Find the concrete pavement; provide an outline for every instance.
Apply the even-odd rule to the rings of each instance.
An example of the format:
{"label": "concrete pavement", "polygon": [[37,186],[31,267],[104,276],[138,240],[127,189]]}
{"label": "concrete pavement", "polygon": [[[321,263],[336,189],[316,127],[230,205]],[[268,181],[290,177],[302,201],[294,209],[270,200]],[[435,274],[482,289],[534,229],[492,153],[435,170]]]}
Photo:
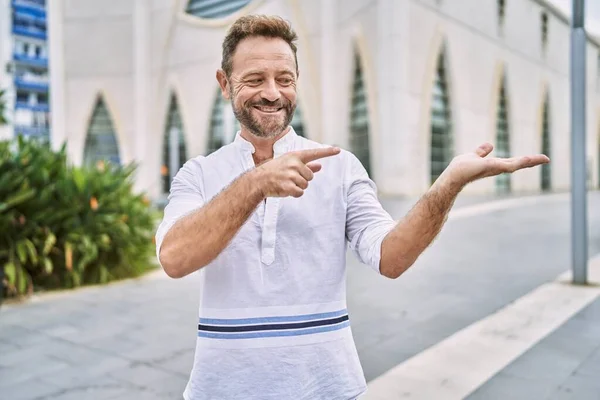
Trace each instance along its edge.
{"label": "concrete pavement", "polygon": [[468,400],[522,399],[583,400],[600,400],[600,299],[597,299],[564,324],[485,383],[469,396]]}
{"label": "concrete pavement", "polygon": [[[569,268],[570,258],[568,194],[528,198],[522,205],[507,203],[489,207],[472,205],[482,200],[462,196],[458,201],[453,215],[440,236],[410,271],[395,282],[381,278],[349,256],[348,306],[355,339],[366,376],[369,381],[528,293]],[[181,398],[193,357],[198,296],[196,275],[175,281],[167,279],[160,272],[141,279],[69,292],[39,296],[24,304],[0,308],[0,398],[13,400],[126,399],[164,399]],[[600,193],[594,192],[589,197],[590,219],[590,256],[600,252]],[[494,380],[512,374],[508,370],[502,375],[495,376],[473,393],[474,398],[491,398],[504,384],[494,384]],[[393,216],[399,219],[412,203],[385,199],[383,203]],[[596,353],[591,340],[588,349],[581,349],[581,356],[593,361]],[[593,308],[576,315],[596,315]],[[514,362],[531,356],[527,352]]]}
{"label": "concrete pavement", "polygon": [[[425,399],[461,399],[466,398],[488,381],[492,380],[532,348],[536,348],[540,341],[576,316],[583,309],[600,298],[600,256],[590,260],[589,277],[590,286],[572,285],[570,274],[562,274],[556,280],[544,284],[492,314],[470,325],[396,366],[370,382],[369,391],[363,400],[382,400],[398,398]],[[542,384],[546,389],[560,386],[556,375],[547,376],[542,373],[556,366],[537,365],[535,360],[527,366],[533,369],[533,373],[548,380]],[[575,374],[577,365],[571,365],[574,357],[560,359],[558,355],[553,359],[564,373]],[[580,352],[580,356],[591,355],[600,343],[600,337],[590,338],[572,337],[587,345],[583,347],[591,353]],[[506,396],[512,391],[526,399],[530,392],[521,393],[519,386],[513,388],[501,386],[504,390],[501,395]],[[487,393],[481,398],[494,397],[494,388],[491,393]],[[591,320],[585,324],[598,325],[598,321]],[[539,394],[533,398],[545,398]]]}

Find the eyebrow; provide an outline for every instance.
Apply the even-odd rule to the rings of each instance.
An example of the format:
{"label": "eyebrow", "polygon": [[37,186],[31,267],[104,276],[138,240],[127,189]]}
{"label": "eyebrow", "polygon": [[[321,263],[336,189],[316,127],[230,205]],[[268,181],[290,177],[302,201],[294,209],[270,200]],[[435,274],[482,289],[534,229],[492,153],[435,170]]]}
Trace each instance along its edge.
{"label": "eyebrow", "polygon": [[[247,72],[242,75],[242,78],[246,78],[253,75],[260,75],[264,74],[265,70],[256,69],[258,70],[252,70]],[[287,69],[282,69],[275,72],[278,74],[288,74],[293,76],[294,74],[293,70]]]}

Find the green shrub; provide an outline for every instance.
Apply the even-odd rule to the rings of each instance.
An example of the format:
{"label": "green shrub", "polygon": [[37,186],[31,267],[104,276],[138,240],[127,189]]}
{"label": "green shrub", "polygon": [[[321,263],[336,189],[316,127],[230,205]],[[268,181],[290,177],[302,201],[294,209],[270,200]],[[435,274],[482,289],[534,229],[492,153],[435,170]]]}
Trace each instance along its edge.
{"label": "green shrub", "polygon": [[5,90],[0,90],[0,126],[7,124],[8,122],[5,115],[6,109],[6,102],[5,98],[6,92]]}
{"label": "green shrub", "polygon": [[141,275],[150,268],[154,247],[153,241],[155,214],[143,194],[135,194],[133,190],[133,175],[137,166],[133,165],[122,167],[101,162],[94,167],[68,167],[65,147],[55,153],[45,144],[19,138],[12,142],[0,142],[0,264],[5,266],[5,291],[10,296],[22,295],[35,289],[70,288],[86,284],[105,283],[112,280]]}

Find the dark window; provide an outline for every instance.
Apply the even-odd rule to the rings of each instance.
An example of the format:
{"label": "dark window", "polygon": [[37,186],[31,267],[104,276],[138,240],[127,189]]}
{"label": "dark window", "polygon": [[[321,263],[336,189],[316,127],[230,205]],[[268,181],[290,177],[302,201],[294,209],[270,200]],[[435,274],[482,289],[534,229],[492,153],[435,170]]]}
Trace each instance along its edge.
{"label": "dark window", "polygon": [[364,83],[360,59],[356,52],[354,63],[355,64],[352,91],[350,125],[350,146],[351,150],[361,163],[369,174],[371,169],[370,160],[369,127],[369,121],[367,95]]}
{"label": "dark window", "polygon": [[169,193],[172,178],[178,171],[170,171],[171,163],[171,133],[172,131],[177,134],[178,142],[178,164],[180,169],[187,160],[186,146],[184,136],[183,126],[179,109],[175,96],[171,96],[170,104],[163,139],[163,155],[161,173],[163,177],[163,193]]}
{"label": "dark window", "polygon": [[498,20],[500,26],[503,26],[505,18],[505,4],[506,0],[497,0],[497,4]]}
{"label": "dark window", "polygon": [[[501,85],[497,110],[496,141],[496,156],[502,158],[506,158],[510,157],[510,133],[509,126],[508,103],[505,85],[506,85],[506,78],[503,78]],[[511,185],[510,174],[505,173],[497,176],[496,179],[496,189],[498,193],[503,194],[510,193],[511,189]]]}
{"label": "dark window", "polygon": [[251,0],[190,0],[187,5],[186,10],[187,13],[203,18],[223,18],[239,10],[248,4]]}
{"label": "dark window", "polygon": [[438,58],[432,96],[431,113],[430,174],[431,183],[435,182],[451,161],[454,155],[453,144],[451,114],[448,89],[447,76],[445,65],[445,56],[443,50]]}
{"label": "dark window", "polygon": [[95,165],[96,161],[105,160],[116,164],[120,164],[119,148],[112,119],[106,106],[102,98],[99,98],[96,103],[88,129],[84,150],[84,165]]}
{"label": "dark window", "polygon": [[208,139],[207,154],[209,154],[217,150],[221,147],[231,142],[237,132],[240,128],[239,122],[232,113],[230,101],[224,99],[219,88],[216,93],[215,100],[213,104],[213,108],[210,122]]}
{"label": "dark window", "polygon": [[26,92],[17,91],[17,102],[23,102],[27,103],[29,100],[29,94]]}
{"label": "dark window", "polygon": [[305,132],[303,120],[303,115],[302,110],[300,106],[300,104],[297,100],[296,107],[293,118],[290,124],[296,133],[300,136],[306,137]]}
{"label": "dark window", "polygon": [[542,12],[541,17],[541,31],[542,45],[544,49],[547,47],[548,41],[548,16],[546,12]]}

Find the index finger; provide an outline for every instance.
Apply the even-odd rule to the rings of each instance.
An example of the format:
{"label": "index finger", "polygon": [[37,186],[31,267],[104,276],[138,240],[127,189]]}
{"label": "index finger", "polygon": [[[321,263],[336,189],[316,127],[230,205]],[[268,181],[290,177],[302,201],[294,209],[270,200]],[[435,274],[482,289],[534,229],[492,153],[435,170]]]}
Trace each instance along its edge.
{"label": "index finger", "polygon": [[326,148],[322,148],[302,150],[295,152],[302,162],[307,163],[319,159],[336,155],[340,153],[340,148],[336,147],[328,147]]}

